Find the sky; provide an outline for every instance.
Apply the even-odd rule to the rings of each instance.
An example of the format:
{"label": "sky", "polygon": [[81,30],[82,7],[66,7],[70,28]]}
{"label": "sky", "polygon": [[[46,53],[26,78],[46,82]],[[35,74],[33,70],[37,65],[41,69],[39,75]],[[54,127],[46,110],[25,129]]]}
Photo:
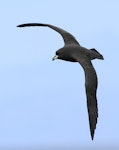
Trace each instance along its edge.
{"label": "sky", "polygon": [[[5,0],[0,2],[0,16],[1,20],[0,35],[1,42],[0,43],[0,148],[5,149],[17,148],[22,149],[54,149],[82,149],[86,150],[93,149],[119,149],[119,116],[118,118],[119,110],[118,108],[119,104],[118,97],[119,73],[118,69],[119,61],[118,55],[119,23],[119,0],[89,0],[69,0],[35,0],[7,1]],[[93,141],[91,140],[89,126],[85,90],[85,81],[83,69],[78,63],[65,62],[60,60],[52,61],[52,57],[55,55],[55,51],[61,48],[64,44],[61,36],[56,32],[48,28],[39,27],[23,28],[17,28],[16,25],[29,22],[48,23],[62,28],[73,34],[82,46],[89,48],[96,48],[104,57],[104,61],[100,60],[93,60],[92,62],[96,70],[98,77],[98,89],[97,94],[99,114],[98,122]]]}

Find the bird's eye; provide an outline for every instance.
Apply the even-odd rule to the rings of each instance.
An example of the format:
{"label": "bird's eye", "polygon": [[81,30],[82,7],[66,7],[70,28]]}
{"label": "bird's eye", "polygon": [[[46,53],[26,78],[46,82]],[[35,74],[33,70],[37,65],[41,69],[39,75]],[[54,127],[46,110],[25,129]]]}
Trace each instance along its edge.
{"label": "bird's eye", "polygon": [[57,55],[60,53],[56,52],[56,56]]}

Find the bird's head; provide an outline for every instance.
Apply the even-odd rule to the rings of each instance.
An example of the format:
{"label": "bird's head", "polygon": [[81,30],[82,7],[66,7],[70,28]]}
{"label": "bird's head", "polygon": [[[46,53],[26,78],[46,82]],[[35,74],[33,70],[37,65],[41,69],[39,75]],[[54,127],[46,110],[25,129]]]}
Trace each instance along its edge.
{"label": "bird's head", "polygon": [[64,61],[64,51],[63,53],[61,49],[57,51],[56,50],[56,54],[52,59],[53,61],[57,59],[63,59]]}
{"label": "bird's head", "polygon": [[76,60],[72,57],[72,53],[68,48],[68,51],[66,47],[65,47],[63,48],[62,48],[57,51],[56,50],[56,54],[52,59],[52,60],[59,59],[72,62],[76,62]]}

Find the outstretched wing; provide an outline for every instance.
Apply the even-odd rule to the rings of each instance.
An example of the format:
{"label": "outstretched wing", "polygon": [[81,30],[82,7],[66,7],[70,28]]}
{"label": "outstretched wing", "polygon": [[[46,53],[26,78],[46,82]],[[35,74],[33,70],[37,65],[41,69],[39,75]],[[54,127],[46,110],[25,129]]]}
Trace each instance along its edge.
{"label": "outstretched wing", "polygon": [[24,27],[37,26],[44,26],[49,27],[56,31],[60,34],[61,34],[62,38],[63,37],[65,44],[65,45],[69,44],[67,45],[72,44],[80,45],[73,35],[66,31],[60,28],[49,24],[35,23],[25,23],[27,24],[23,24],[16,26],[19,27]]}
{"label": "outstretched wing", "polygon": [[81,65],[83,67],[85,74],[85,86],[86,90],[87,102],[88,115],[89,119],[90,131],[92,139],[93,141],[94,135],[94,134],[96,127],[98,115],[97,96],[96,98],[97,84],[98,84],[96,72],[91,62],[91,61],[86,58],[82,60],[78,61],[78,58],[75,58]]}

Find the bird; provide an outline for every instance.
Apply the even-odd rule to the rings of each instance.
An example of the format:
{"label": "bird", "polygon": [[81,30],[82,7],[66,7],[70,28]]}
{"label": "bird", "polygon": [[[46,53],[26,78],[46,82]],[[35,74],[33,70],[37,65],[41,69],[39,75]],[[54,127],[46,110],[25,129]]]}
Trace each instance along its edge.
{"label": "bird", "polygon": [[29,27],[33,26],[48,27],[54,30],[59,33],[62,37],[64,41],[64,46],[57,50],[54,57],[53,56],[52,60],[59,59],[66,61],[74,62],[78,62],[82,67],[84,71],[85,79],[85,87],[87,103],[87,109],[89,121],[89,125],[91,138],[93,141],[97,123],[98,115],[98,111],[97,94],[97,90],[98,80],[96,72],[91,61],[94,59],[99,59],[104,60],[104,57],[94,48],[89,49],[82,46],[79,43],[73,35],[65,30],[56,26],[50,25],[52,24],[38,23],[24,23],[26,24],[21,24],[16,27]]}

